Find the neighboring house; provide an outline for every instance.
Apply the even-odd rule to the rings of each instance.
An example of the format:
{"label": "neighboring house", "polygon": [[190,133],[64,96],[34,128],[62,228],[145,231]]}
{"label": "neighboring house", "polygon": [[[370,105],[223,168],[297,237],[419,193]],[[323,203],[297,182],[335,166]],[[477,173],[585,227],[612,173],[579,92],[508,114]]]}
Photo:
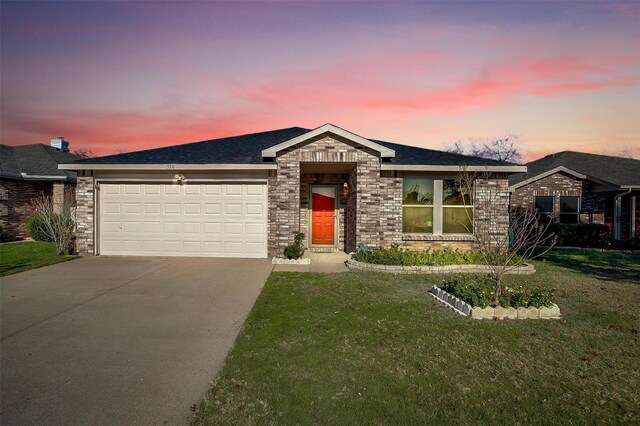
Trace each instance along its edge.
{"label": "neighboring house", "polygon": [[50,146],[39,144],[16,146],[0,145],[0,222],[2,226],[2,240],[15,240],[27,237],[27,223],[33,212],[30,205],[32,199],[43,195],[52,196],[54,203],[61,203],[66,189],[76,185],[76,172],[58,169],[58,164],[74,161],[82,158],[68,152],[68,142],[61,137],[52,140]]}
{"label": "neighboring house", "polygon": [[[306,245],[313,250],[335,250],[354,251],[360,242],[372,247],[396,244],[413,247],[450,247],[472,248],[477,238],[506,234],[508,223],[508,174],[527,170],[524,166],[367,139],[333,125],[328,124],[312,130],[297,127],[84,160],[59,167],[78,172],[78,249],[85,254],[253,257],[280,256],[298,231],[306,233]],[[471,170],[488,171],[491,176],[476,183],[476,205],[465,207],[451,188],[463,163]],[[464,223],[467,211],[472,218]],[[488,217],[499,218],[490,224]]]}
{"label": "neighboring house", "polygon": [[511,198],[511,209],[523,208],[536,209],[540,215],[547,216],[557,223],[591,223],[606,224],[610,226],[615,239],[640,238],[640,161],[632,159],[568,151],[563,151],[528,163],[528,172],[510,175],[509,180],[509,189],[512,193]]}

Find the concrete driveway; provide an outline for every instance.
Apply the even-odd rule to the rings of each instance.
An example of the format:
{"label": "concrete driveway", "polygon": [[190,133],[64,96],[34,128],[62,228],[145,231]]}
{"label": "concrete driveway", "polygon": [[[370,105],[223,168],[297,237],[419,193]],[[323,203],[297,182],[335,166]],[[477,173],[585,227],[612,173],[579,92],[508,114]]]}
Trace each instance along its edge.
{"label": "concrete driveway", "polygon": [[96,257],[76,260],[1,278],[0,347],[0,417],[4,424],[185,424],[191,419],[190,405],[200,401],[220,367],[272,268],[269,260],[180,258]]}

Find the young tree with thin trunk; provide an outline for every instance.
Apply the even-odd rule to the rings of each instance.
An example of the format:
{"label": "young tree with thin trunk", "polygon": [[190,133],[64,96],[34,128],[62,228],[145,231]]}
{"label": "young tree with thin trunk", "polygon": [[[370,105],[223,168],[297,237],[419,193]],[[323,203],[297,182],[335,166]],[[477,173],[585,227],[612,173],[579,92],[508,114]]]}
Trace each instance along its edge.
{"label": "young tree with thin trunk", "polygon": [[[482,218],[475,217],[476,228],[481,228],[481,233],[476,229],[476,245],[495,284],[495,294],[494,305],[498,305],[503,292],[503,277],[523,265],[526,261],[540,257],[549,251],[556,241],[556,236],[547,232],[550,222],[545,223],[540,221],[536,212],[532,209],[523,209],[509,212],[508,228],[500,225],[504,220],[504,212],[490,206],[504,204],[503,195],[497,187],[482,192],[482,199],[476,196],[476,183],[480,181],[490,182],[491,174],[488,170],[481,172],[470,172],[466,166],[462,166],[457,180],[465,205],[474,205],[482,208],[483,214]],[[473,223],[475,218],[469,217],[468,222]],[[470,209],[463,209],[469,214]]]}

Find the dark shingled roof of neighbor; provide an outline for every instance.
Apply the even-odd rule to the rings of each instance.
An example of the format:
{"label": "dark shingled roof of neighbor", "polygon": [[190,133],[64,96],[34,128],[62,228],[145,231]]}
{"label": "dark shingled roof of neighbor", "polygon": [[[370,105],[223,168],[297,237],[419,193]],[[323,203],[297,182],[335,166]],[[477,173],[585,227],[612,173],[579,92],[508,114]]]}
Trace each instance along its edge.
{"label": "dark shingled roof of neighbor", "polygon": [[534,177],[561,166],[587,176],[587,178],[603,181],[616,186],[640,186],[640,160],[570,151],[565,151],[551,154],[527,164],[528,172],[509,175],[509,184],[513,185]]}
{"label": "dark shingled roof of neighbor", "polygon": [[[102,157],[81,160],[76,163],[83,164],[171,164],[264,164],[261,151],[309,132],[308,128],[293,127],[283,129],[203,141]],[[371,141],[395,150],[396,155],[389,163],[403,165],[458,165],[462,164],[473,165],[511,165],[510,163],[422,148],[371,139]]]}
{"label": "dark shingled roof of neighbor", "polygon": [[63,163],[69,163],[81,159],[80,156],[59,150],[53,147],[40,144],[14,146],[0,145],[0,176],[5,177],[20,179],[24,178],[23,173],[28,176],[37,176],[51,178],[60,178],[60,180],[75,180],[77,174],[72,171],[58,170],[58,164]]}

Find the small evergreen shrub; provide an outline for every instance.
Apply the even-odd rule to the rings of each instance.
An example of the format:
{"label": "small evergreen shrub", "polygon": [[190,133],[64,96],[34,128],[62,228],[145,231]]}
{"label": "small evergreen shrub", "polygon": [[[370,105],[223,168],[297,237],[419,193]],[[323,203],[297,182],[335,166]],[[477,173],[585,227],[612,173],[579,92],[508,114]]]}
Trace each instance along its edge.
{"label": "small evergreen shrub", "polygon": [[289,245],[285,247],[284,252],[284,256],[288,259],[300,259],[304,254],[305,249],[302,243],[305,237],[305,234],[299,232],[294,235],[294,243]]}
{"label": "small evergreen shrub", "polygon": [[384,265],[407,266],[437,266],[454,265],[483,264],[484,261],[481,253],[473,251],[465,252],[459,250],[445,249],[441,251],[433,250],[414,250],[401,248],[399,245],[393,245],[387,248],[378,247],[370,249],[363,246],[359,246],[353,257],[356,261],[374,264]]}
{"label": "small evergreen shrub", "polygon": [[44,216],[41,214],[36,214],[29,219],[28,226],[28,233],[31,238],[37,241],[48,242],[52,242],[53,240],[51,236],[47,233],[46,227],[44,223]]}
{"label": "small evergreen shrub", "polygon": [[549,226],[547,232],[555,234],[557,238],[556,246],[566,246],[588,248],[611,248],[614,244],[611,234],[611,230],[608,226],[601,224],[562,224],[556,223]]}
{"label": "small evergreen shrub", "polygon": [[[491,305],[495,299],[495,283],[490,275],[466,274],[459,274],[445,279],[440,286],[441,289],[459,298],[474,307],[486,307]],[[555,301],[555,289],[540,287],[535,287],[531,288],[520,286],[516,288],[505,286],[500,299],[500,306],[505,307],[512,307],[516,308],[532,306],[538,308],[544,306],[550,307]]]}

